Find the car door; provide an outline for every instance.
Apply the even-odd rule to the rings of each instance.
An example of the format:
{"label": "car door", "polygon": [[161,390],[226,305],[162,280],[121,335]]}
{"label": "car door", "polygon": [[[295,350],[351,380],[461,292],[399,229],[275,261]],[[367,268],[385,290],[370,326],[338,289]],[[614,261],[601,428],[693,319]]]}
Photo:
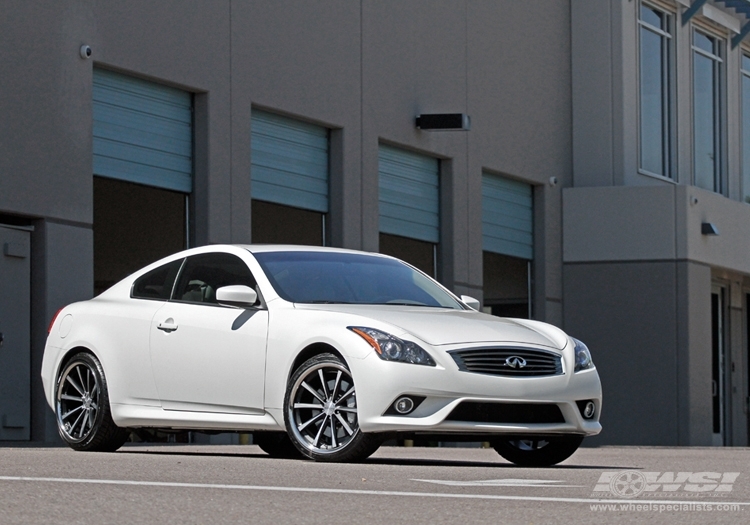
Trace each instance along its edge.
{"label": "car door", "polygon": [[156,313],[151,324],[150,339],[151,361],[163,409],[207,412],[253,414],[263,413],[264,372],[268,319],[268,312],[260,306],[249,308],[239,308],[221,305],[216,302],[216,291],[219,287],[231,285],[245,285],[255,288],[256,283],[246,264],[238,256],[228,253],[214,252],[188,257],[182,268],[170,300]]}

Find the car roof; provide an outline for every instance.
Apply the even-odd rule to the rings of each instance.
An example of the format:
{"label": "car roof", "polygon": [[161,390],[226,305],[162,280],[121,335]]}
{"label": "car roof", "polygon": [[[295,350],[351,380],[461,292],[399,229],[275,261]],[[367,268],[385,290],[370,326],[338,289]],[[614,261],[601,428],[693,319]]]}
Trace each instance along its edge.
{"label": "car roof", "polygon": [[363,254],[384,257],[382,254],[342,248],[326,247],[306,245],[278,244],[235,244],[234,246],[245,249],[252,253],[285,252],[319,252],[340,253]]}

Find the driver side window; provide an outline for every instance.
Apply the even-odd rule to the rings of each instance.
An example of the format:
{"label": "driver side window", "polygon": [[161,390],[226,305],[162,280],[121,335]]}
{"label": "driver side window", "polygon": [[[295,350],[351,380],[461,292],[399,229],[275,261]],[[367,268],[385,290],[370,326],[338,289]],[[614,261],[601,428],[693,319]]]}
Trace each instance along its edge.
{"label": "driver side window", "polygon": [[246,264],[237,256],[226,253],[208,253],[189,257],[185,263],[180,275],[172,297],[173,301],[203,304],[218,304],[216,300],[216,290],[221,287],[232,285],[244,285],[256,290],[256,282]]}

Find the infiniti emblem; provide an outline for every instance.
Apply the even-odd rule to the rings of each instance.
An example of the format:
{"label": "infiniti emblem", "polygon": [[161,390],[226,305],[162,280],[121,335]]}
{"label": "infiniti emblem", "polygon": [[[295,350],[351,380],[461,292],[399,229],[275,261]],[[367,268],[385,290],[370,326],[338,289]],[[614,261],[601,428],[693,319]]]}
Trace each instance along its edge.
{"label": "infiniti emblem", "polygon": [[522,357],[518,356],[511,356],[506,358],[505,362],[506,366],[508,366],[514,369],[520,369],[525,367],[527,363]]}

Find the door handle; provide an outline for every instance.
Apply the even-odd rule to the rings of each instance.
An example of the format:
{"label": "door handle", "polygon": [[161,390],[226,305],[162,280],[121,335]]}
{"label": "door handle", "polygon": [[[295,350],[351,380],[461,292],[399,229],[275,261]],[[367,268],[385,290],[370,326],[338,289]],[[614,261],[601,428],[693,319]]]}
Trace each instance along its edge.
{"label": "door handle", "polygon": [[178,329],[178,325],[175,323],[170,319],[171,320],[168,320],[158,324],[157,327],[158,329],[168,333],[175,331]]}
{"label": "door handle", "polygon": [[0,349],[3,345],[4,341],[4,335],[1,331],[0,333]]}

